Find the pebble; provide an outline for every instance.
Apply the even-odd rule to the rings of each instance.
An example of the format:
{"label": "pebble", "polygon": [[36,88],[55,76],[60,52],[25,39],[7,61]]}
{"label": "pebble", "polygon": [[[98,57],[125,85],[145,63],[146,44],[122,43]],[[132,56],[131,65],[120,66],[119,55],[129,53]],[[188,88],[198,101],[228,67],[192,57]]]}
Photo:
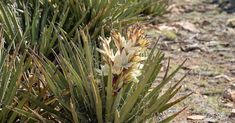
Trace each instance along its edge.
{"label": "pebble", "polygon": [[227,25],[230,27],[235,27],[235,18],[232,18],[227,20]]}
{"label": "pebble", "polygon": [[190,115],[192,116],[188,116],[187,119],[190,120],[202,120],[206,118],[206,116],[200,115]]}
{"label": "pebble", "polygon": [[208,123],[218,123],[218,120],[216,119],[211,118],[207,118],[204,120]]}
{"label": "pebble", "polygon": [[231,78],[226,75],[217,75],[219,76],[215,76],[214,79],[218,79],[227,81],[228,82],[232,81],[231,80]]}
{"label": "pebble", "polygon": [[235,68],[234,70],[230,70],[231,74],[235,75]]}
{"label": "pebble", "polygon": [[223,96],[225,99],[228,99],[234,102],[235,102],[235,88],[234,90],[235,86],[234,84],[232,85],[224,91]]}
{"label": "pebble", "polygon": [[234,104],[231,102],[227,102],[229,103],[225,103],[223,106],[227,108],[233,108]]}
{"label": "pebble", "polygon": [[230,116],[230,118],[235,118],[235,109],[232,109]]}

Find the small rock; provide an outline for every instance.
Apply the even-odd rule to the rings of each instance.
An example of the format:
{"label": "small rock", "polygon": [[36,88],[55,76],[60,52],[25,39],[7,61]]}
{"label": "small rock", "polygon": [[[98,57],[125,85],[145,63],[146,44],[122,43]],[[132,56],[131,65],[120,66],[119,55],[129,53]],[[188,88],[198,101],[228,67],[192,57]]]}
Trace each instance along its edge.
{"label": "small rock", "polygon": [[218,120],[216,119],[210,118],[208,118],[204,120],[208,123],[218,123]]}
{"label": "small rock", "polygon": [[223,96],[225,99],[228,99],[234,102],[235,102],[235,88],[234,90],[235,86],[234,88],[235,85],[234,84],[232,85],[224,91]]}
{"label": "small rock", "polygon": [[212,41],[204,43],[207,45],[205,46],[211,47],[215,47],[219,45],[219,42],[217,41]]}
{"label": "small rock", "polygon": [[217,48],[212,50],[215,52],[230,52],[232,50],[228,48]]}
{"label": "small rock", "polygon": [[230,118],[235,118],[235,109],[232,109],[230,116]]}
{"label": "small rock", "polygon": [[235,68],[234,70],[230,70],[231,74],[235,75]]}
{"label": "small rock", "polygon": [[203,20],[201,23],[202,26],[207,26],[211,24],[211,22],[206,20]]}
{"label": "small rock", "polygon": [[235,58],[232,58],[228,60],[228,62],[233,63],[235,63]]}
{"label": "small rock", "polygon": [[209,97],[207,95],[203,95],[203,98],[206,99]]}
{"label": "small rock", "polygon": [[231,87],[231,89],[235,90],[235,84],[232,84]]}
{"label": "small rock", "polygon": [[235,27],[235,18],[232,18],[227,20],[227,25],[231,27]]}
{"label": "small rock", "polygon": [[234,90],[231,94],[231,96],[234,103],[235,101],[235,92]]}
{"label": "small rock", "polygon": [[234,104],[231,102],[227,102],[229,103],[225,103],[223,106],[227,108],[233,108]]}
{"label": "small rock", "polygon": [[200,68],[200,66],[196,65],[193,66],[193,65],[189,66],[185,66],[181,68],[183,69],[186,70],[194,70]]}
{"label": "small rock", "polygon": [[222,74],[223,75],[219,75],[214,77],[215,79],[219,79],[223,80],[223,79],[227,81],[228,82],[232,81],[231,80],[231,78],[226,75]]}
{"label": "small rock", "polygon": [[192,32],[197,33],[199,32],[198,28],[192,23],[188,21],[183,21],[179,22],[176,22],[175,25],[180,27],[184,29],[185,30]]}
{"label": "small rock", "polygon": [[188,9],[185,7],[186,6],[173,4],[168,7],[168,11],[170,11],[170,12],[175,14],[177,15],[187,12],[185,11],[190,11],[185,9]]}
{"label": "small rock", "polygon": [[188,116],[187,119],[190,120],[204,120],[202,119],[206,118],[206,116],[200,115],[190,115],[192,116]]}
{"label": "small rock", "polygon": [[213,77],[219,75],[218,73],[211,71],[201,71],[200,74],[202,76]]}
{"label": "small rock", "polygon": [[195,45],[187,45],[179,48],[181,48],[181,51],[188,52],[197,50],[201,51],[205,51],[202,47],[197,44],[193,44]]}

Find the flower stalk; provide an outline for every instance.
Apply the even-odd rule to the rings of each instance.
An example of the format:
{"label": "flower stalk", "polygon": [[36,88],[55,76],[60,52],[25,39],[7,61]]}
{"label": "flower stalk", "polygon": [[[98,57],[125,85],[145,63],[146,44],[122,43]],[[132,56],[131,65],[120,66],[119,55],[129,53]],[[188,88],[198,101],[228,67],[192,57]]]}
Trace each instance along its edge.
{"label": "flower stalk", "polygon": [[[149,45],[149,41],[144,37],[144,32],[140,29],[142,28],[135,26],[133,26],[127,29],[127,38],[123,37],[119,32],[113,31],[111,32],[111,36],[108,38],[100,38],[102,42],[102,49],[96,49],[102,54],[102,58],[104,62],[104,63],[98,71],[101,75],[106,76],[108,76],[109,70],[111,70],[112,76],[113,95],[116,95],[124,85],[130,82],[138,82],[138,76],[141,75],[142,61],[146,59],[146,58],[140,55],[146,50]],[[115,47],[111,47],[111,43],[115,43],[114,44]]]}

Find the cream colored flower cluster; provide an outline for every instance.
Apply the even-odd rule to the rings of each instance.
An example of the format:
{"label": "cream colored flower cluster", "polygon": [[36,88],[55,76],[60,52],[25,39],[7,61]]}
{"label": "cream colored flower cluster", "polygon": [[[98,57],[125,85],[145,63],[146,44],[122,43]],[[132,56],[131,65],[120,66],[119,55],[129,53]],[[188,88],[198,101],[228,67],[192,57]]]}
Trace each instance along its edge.
{"label": "cream colored flower cluster", "polygon": [[[111,37],[107,38],[101,38],[102,42],[102,49],[97,49],[102,55],[105,64],[101,66],[101,70],[98,70],[101,75],[107,76],[111,66],[111,70],[113,75],[113,83],[114,93],[117,93],[124,84],[130,82],[138,82],[138,81],[137,77],[141,74],[140,72],[141,66],[144,66],[140,63],[147,58],[141,56],[141,52],[142,54],[144,50],[146,50],[149,44],[149,41],[144,38],[143,31],[138,27],[132,26],[134,27],[130,27],[127,31],[127,39],[124,38],[120,33],[116,32],[115,31],[111,32]],[[114,42],[115,46],[116,47],[111,47],[112,41]]]}

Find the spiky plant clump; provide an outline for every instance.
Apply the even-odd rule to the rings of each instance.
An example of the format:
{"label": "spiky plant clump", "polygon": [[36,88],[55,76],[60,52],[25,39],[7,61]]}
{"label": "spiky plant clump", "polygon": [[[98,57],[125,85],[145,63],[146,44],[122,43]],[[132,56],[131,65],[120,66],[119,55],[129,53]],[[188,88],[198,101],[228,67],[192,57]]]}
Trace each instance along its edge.
{"label": "spiky plant clump", "polygon": [[[77,45],[72,42],[68,42],[66,36],[62,30],[61,35],[60,50],[60,54],[55,54],[58,65],[45,58],[40,57],[36,53],[32,53],[32,56],[34,63],[40,71],[48,87],[51,94],[48,100],[54,100],[47,103],[40,102],[36,97],[30,97],[32,104],[38,104],[38,106],[43,112],[39,112],[36,114],[43,118],[44,121],[51,120],[63,122],[99,122],[97,123],[110,122],[120,123],[127,122],[143,122],[152,117],[155,113],[160,114],[188,96],[187,95],[170,102],[174,96],[181,88],[180,80],[170,87],[166,88],[165,87],[181,67],[181,65],[169,75],[168,70],[161,81],[155,81],[159,74],[164,56],[160,51],[156,51],[154,47],[147,58],[142,59],[141,52],[145,50],[148,45],[148,41],[144,37],[142,31],[138,28],[133,27],[128,30],[127,39],[116,32],[112,32],[111,38],[103,38],[103,47],[98,50],[103,58],[102,64],[97,54],[97,50],[91,47],[89,35],[88,35],[82,31],[79,32],[84,45],[83,47]],[[179,112],[171,116],[167,117],[158,122],[164,122],[172,120]],[[157,82],[158,85],[154,87],[152,85]],[[38,118],[37,120],[42,120],[42,118]],[[112,42],[113,46],[110,45]],[[135,74],[136,72],[140,74]]]}
{"label": "spiky plant clump", "polygon": [[[45,123],[50,122],[71,122],[75,123],[82,122],[99,122],[97,123],[110,122],[120,123],[127,122],[143,122],[150,118],[155,114],[160,114],[189,95],[184,96],[174,101],[170,102],[175,94],[179,91],[181,80],[165,90],[164,87],[178,71],[182,65],[170,74],[166,71],[164,78],[159,81],[156,81],[162,66],[164,55],[153,47],[148,57],[143,57],[141,53],[146,50],[149,43],[145,38],[140,28],[133,27],[129,28],[125,37],[115,31],[110,34],[110,38],[101,38],[101,43],[97,39],[98,35],[109,31],[113,28],[122,28],[132,23],[146,19],[148,17],[140,15],[148,8],[161,5],[158,0],[64,0],[60,1],[56,0],[42,0],[30,1],[20,0],[14,1],[10,0],[0,1],[0,22],[3,26],[3,30],[4,40],[0,35],[0,106],[0,122],[41,122]],[[165,123],[175,117],[178,113],[160,120]],[[98,48],[97,42],[103,46]],[[158,83],[157,87],[153,87],[154,83]],[[9,51],[13,49],[13,53]]]}
{"label": "spiky plant clump", "polygon": [[[149,17],[141,15],[143,11],[150,7],[157,7],[166,4],[158,0],[59,0],[41,0],[31,1],[19,0],[15,1],[9,0],[0,1],[0,22],[4,27],[4,32],[6,44],[10,44],[10,42],[14,39],[16,44],[23,40],[23,49],[28,46],[29,46],[37,52],[43,53],[48,57],[51,53],[52,49],[56,50],[58,46],[57,45],[58,40],[57,29],[61,28],[72,38],[77,38],[76,31],[81,28],[87,28],[92,39],[96,40],[99,35],[103,32],[107,34],[107,32],[109,33],[112,28],[123,28],[128,25],[140,21],[145,20]],[[155,14],[151,15],[157,16],[162,13],[163,9],[158,9]]]}

